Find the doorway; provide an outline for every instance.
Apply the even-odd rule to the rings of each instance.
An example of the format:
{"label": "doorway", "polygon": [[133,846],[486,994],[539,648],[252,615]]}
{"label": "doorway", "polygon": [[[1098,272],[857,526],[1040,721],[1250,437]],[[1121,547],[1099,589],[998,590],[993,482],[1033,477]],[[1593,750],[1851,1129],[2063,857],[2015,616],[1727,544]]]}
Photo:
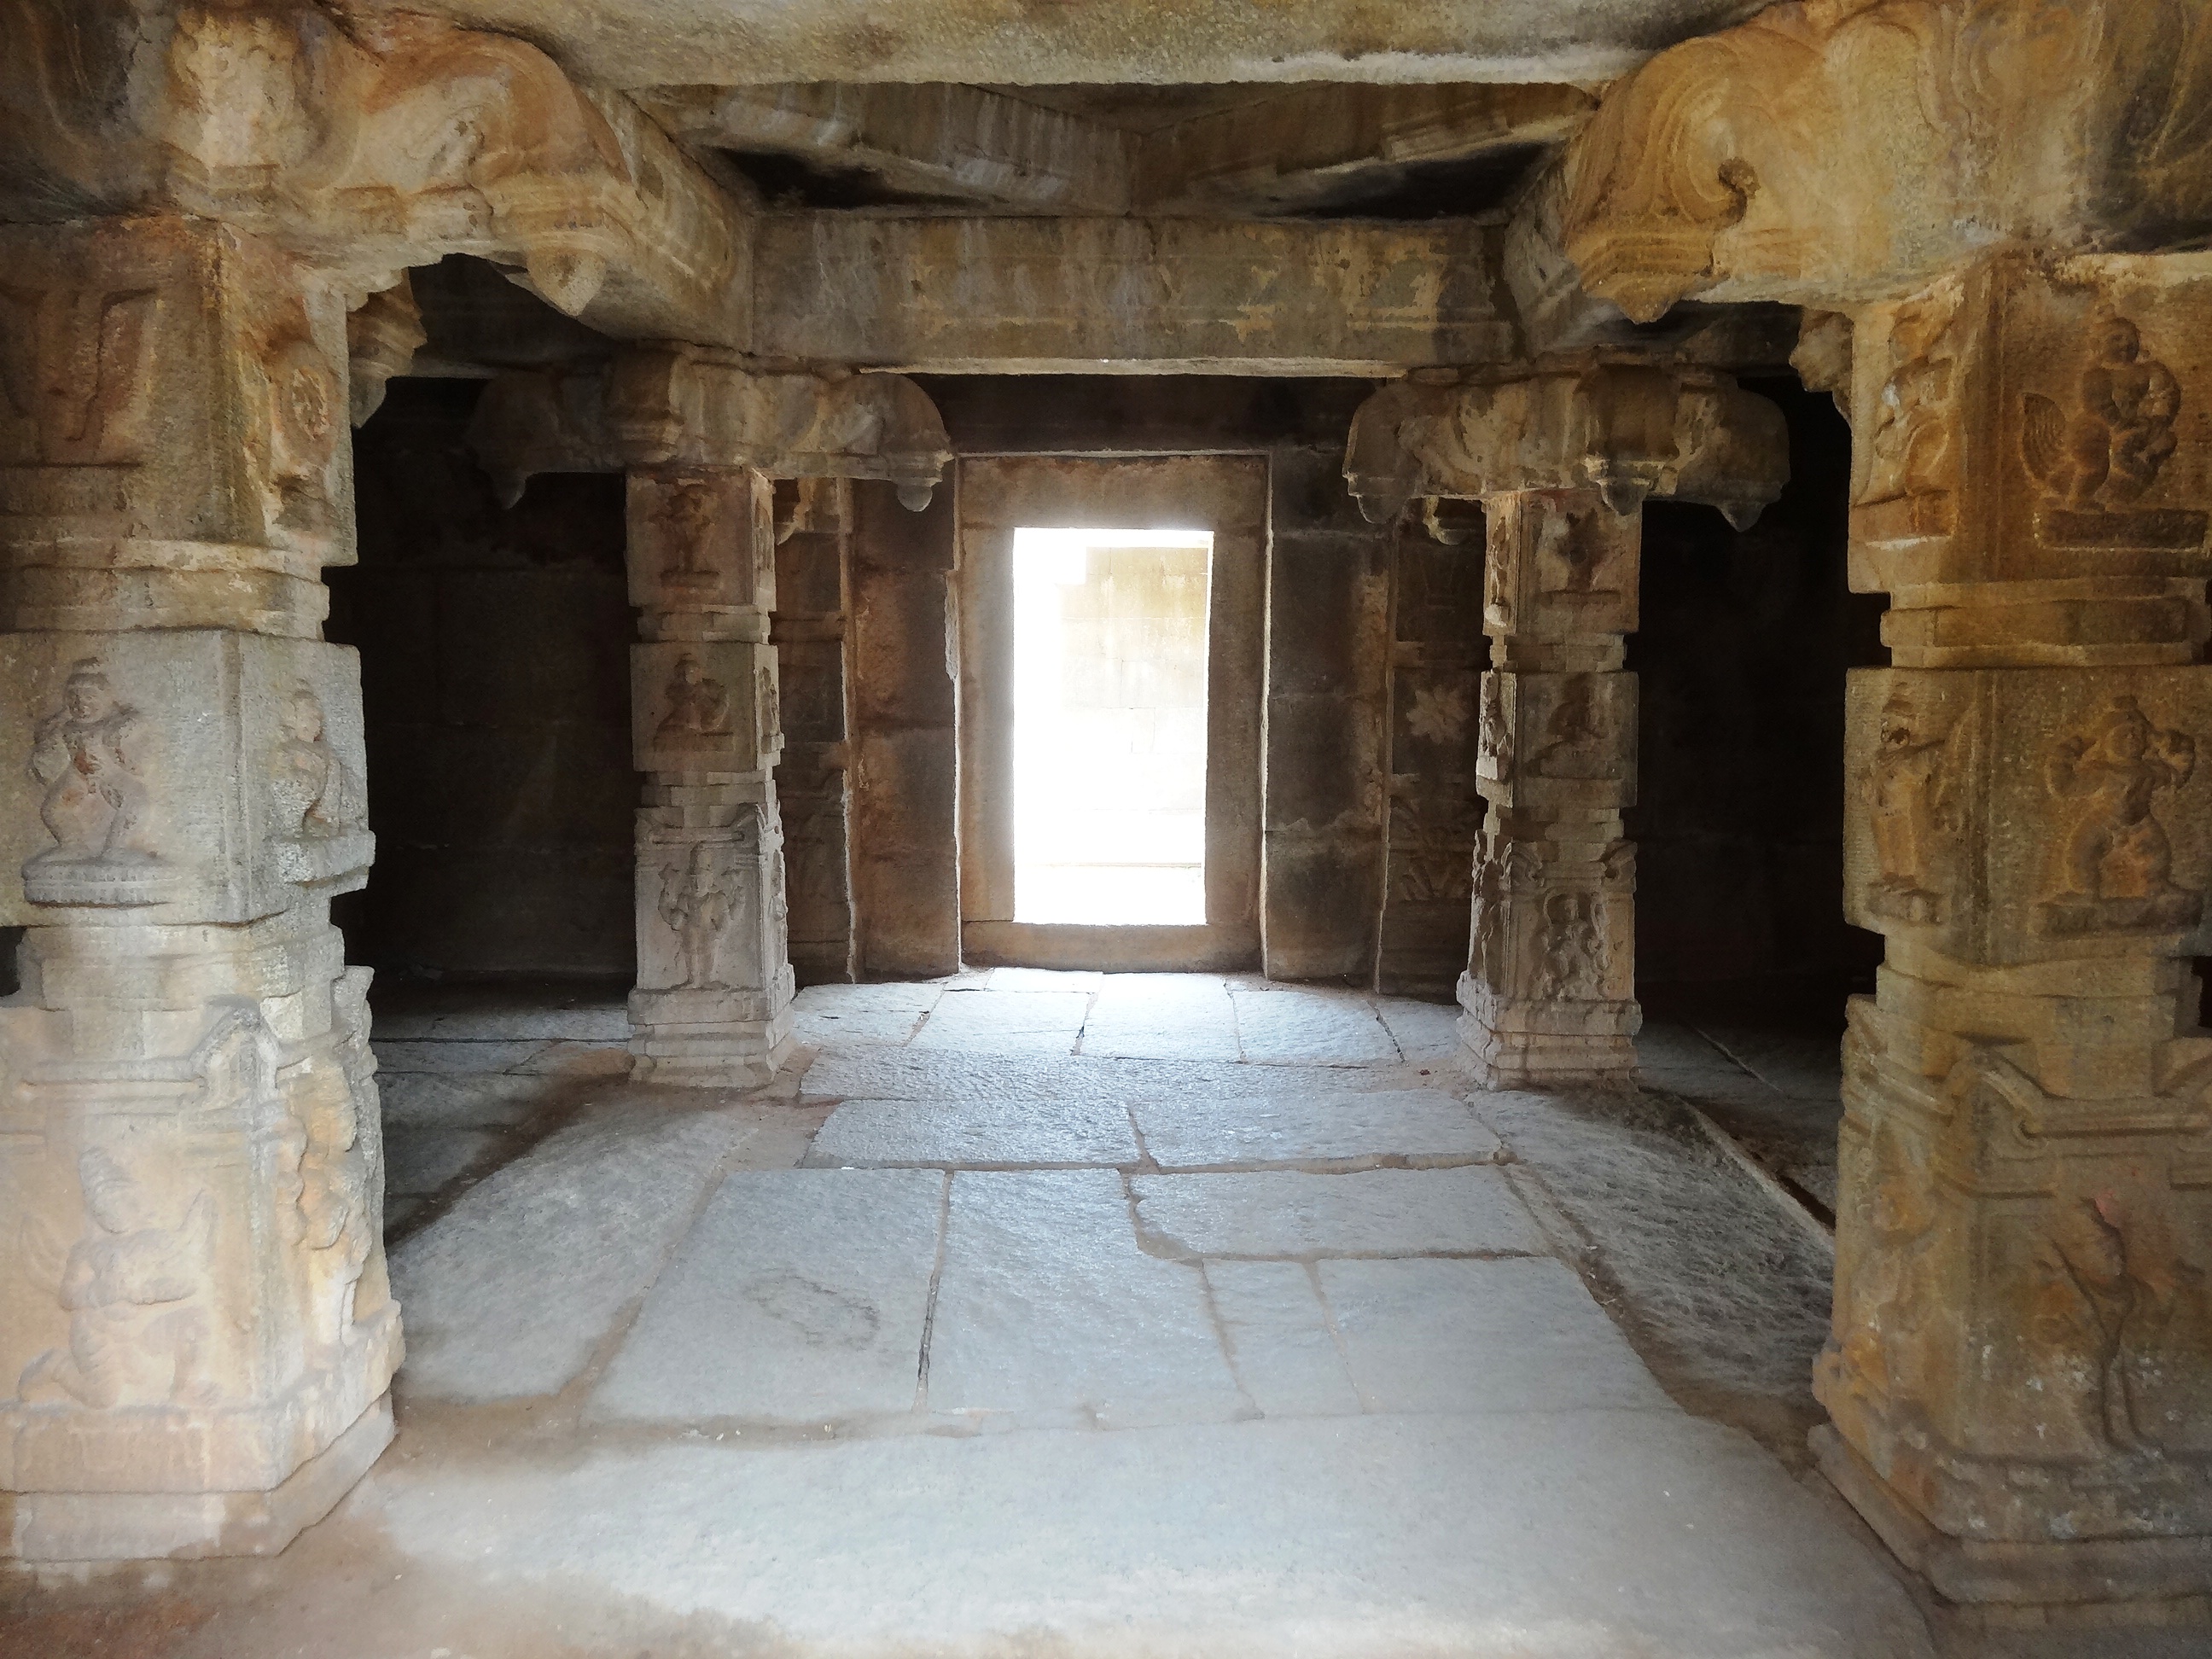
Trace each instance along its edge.
{"label": "doorway", "polygon": [[1157,457],[1127,460],[989,458],[963,462],[958,477],[963,953],[969,962],[1065,968],[1227,969],[1256,965],[1266,464],[1262,457]]}

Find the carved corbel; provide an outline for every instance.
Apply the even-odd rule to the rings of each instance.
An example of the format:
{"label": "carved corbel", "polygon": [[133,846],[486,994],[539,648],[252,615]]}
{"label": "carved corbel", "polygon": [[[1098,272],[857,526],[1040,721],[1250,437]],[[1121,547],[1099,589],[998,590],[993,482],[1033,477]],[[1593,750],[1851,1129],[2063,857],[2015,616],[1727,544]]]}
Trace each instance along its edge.
{"label": "carved corbel", "polygon": [[275,243],[362,292],[387,289],[403,270],[459,252],[487,259],[558,308],[613,335],[737,341],[747,325],[741,275],[748,238],[740,206],[624,99],[586,94],[544,53],[520,40],[403,13],[329,15],[314,4],[187,5],[166,13],[115,0],[1,0],[0,217],[32,222],[90,215],[179,214],[219,220]]}
{"label": "carved corbel", "polygon": [[1510,492],[1595,489],[1616,514],[1632,513],[1651,495],[1715,505],[1739,528],[1747,528],[1789,478],[1787,430],[1780,409],[1718,373],[1696,368],[1584,362],[1449,386],[1400,384],[1376,392],[1354,417],[1346,468],[1348,484],[1370,519],[1388,522],[1414,497],[1473,499]]}
{"label": "carved corbel", "polygon": [[911,511],[926,507],[951,454],[941,419],[926,393],[907,377],[844,372],[759,372],[723,355],[685,344],[629,351],[605,370],[509,374],[489,385],[471,423],[468,441],[507,499],[517,499],[529,477],[540,471],[608,471],[665,465],[749,469],[777,478],[836,477],[889,481]]}
{"label": "carved corbel", "polygon": [[[2068,250],[2191,246],[2212,228],[2212,130],[2201,115],[2212,99],[2212,12],[2162,0],[1818,0],[1767,9],[1742,25],[1662,52],[1608,90],[1595,116],[1570,144],[1555,178],[1528,193],[1511,245],[1542,244],[1554,234],[1587,292],[1648,323],[1689,295],[1852,310],[1912,290],[2007,239]],[[1568,304],[1558,272],[1544,272],[1547,305]]]}
{"label": "carved corbel", "polygon": [[349,314],[347,325],[350,424],[357,428],[381,405],[389,380],[406,374],[428,337],[408,280],[404,276],[398,284],[370,296]]}

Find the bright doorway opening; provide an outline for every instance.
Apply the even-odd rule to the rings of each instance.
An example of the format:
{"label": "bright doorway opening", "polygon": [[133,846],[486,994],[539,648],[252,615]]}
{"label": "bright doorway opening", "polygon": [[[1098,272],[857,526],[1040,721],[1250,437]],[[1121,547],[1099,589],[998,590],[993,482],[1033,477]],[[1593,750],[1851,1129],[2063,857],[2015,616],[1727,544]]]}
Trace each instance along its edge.
{"label": "bright doorway opening", "polygon": [[1206,920],[1206,692],[1212,532],[1191,530],[1133,531],[1022,527],[1014,535],[1014,921],[1096,925],[1201,925]]}

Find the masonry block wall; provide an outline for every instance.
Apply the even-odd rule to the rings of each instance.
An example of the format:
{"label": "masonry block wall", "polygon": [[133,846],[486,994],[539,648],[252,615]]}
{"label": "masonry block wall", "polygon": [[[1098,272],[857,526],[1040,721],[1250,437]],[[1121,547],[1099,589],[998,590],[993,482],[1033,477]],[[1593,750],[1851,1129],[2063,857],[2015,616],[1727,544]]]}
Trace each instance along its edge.
{"label": "masonry block wall", "polygon": [[424,968],[447,974],[545,972],[629,977],[634,971],[629,699],[623,480],[616,475],[542,475],[506,510],[462,440],[479,382],[402,379],[355,441],[361,562],[332,572],[329,638],[362,650],[371,820],[380,842],[368,889],[339,905],[353,959],[387,971]]}

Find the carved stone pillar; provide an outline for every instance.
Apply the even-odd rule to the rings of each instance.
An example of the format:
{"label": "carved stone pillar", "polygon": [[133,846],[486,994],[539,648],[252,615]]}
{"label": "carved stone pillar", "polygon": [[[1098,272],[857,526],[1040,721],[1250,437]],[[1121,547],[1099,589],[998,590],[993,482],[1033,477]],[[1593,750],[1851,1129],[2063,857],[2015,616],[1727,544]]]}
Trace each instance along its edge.
{"label": "carved stone pillar", "polygon": [[1462,1041],[1474,1073],[1488,1087],[1628,1077],[1634,1071],[1633,847],[1622,837],[1621,812],[1635,800],[1638,705],[1635,677],[1623,672],[1624,636],[1637,626],[1642,503],[1652,495],[1715,504],[1741,527],[1777,496],[1787,478],[1787,439],[1779,409],[1711,371],[1589,355],[1501,374],[1419,378],[1379,392],[1356,416],[1347,452],[1346,478],[1370,516],[1390,517],[1417,499],[1457,499],[1483,501],[1487,538],[1484,617],[1493,665],[1482,679],[1478,787],[1488,806],[1476,854],[1469,968],[1460,981]]}
{"label": "carved stone pillar", "polygon": [[669,465],[633,468],[627,483],[630,599],[641,609],[641,640],[631,653],[635,763],[647,776],[636,837],[637,983],[630,999],[634,1075],[641,1079],[711,1086],[755,1086],[768,1081],[790,1051],[793,974],[788,962],[783,841],[772,770],[782,745],[775,647],[767,642],[775,592],[772,483],[752,470]]}
{"label": "carved stone pillar", "polygon": [[353,558],[344,299],[264,243],[201,220],[149,219],[0,229],[0,923],[25,925],[21,992],[0,1003],[0,1555],[48,1561],[273,1552],[330,1508],[391,1438],[387,1386],[402,1350],[382,1254],[380,1137],[363,969],[347,968],[328,901],[362,884],[370,860],[356,655],[322,641],[320,567]]}
{"label": "carved stone pillar", "polygon": [[1622,838],[1622,813],[1636,796],[1637,678],[1622,670],[1625,635],[1636,627],[1641,507],[1618,514],[1595,489],[1504,492],[1487,496],[1484,629],[1492,640],[1492,666],[1482,678],[1478,787],[1488,807],[1478,844],[1469,968],[1460,981],[1462,1042],[1479,1075],[1492,1087],[1631,1074],[1641,1012],[1634,1000],[1634,846]]}
{"label": "carved stone pillar", "polygon": [[2200,260],[2094,257],[2050,267],[2006,256],[1856,318],[1852,586],[1893,596],[1884,629],[1895,665],[1853,674],[1849,694],[1845,912],[1887,941],[1876,993],[1849,1011],[1834,1327],[1815,1385],[1835,1424],[1814,1437],[1825,1470],[1893,1546],[1954,1600],[2089,1601],[2212,1591],[2212,1052],[2189,958],[2212,952],[2212,669],[2201,665],[2212,487],[2212,281]]}

